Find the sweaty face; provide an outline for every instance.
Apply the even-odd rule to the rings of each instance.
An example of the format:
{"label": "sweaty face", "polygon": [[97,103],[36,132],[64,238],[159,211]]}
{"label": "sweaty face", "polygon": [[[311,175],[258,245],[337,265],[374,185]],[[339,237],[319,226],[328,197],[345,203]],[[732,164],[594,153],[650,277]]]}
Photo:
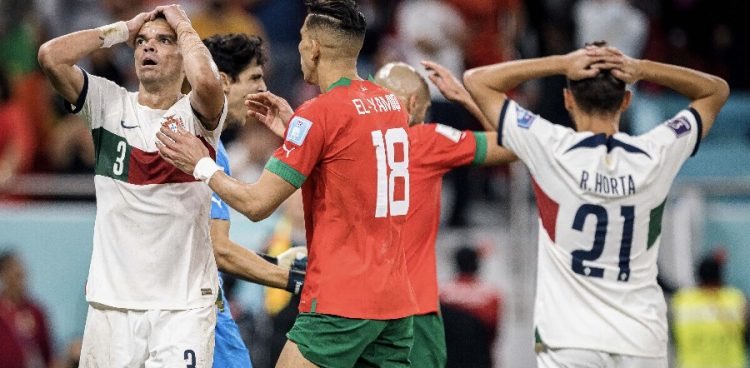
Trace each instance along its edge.
{"label": "sweaty face", "polygon": [[247,110],[244,103],[247,94],[267,91],[262,66],[257,64],[257,60],[253,60],[251,64],[240,73],[235,81],[230,81],[227,95],[228,105],[228,113],[227,124],[233,124],[244,125],[245,121],[245,115]]}
{"label": "sweaty face", "polygon": [[177,42],[177,37],[174,31],[164,19],[157,19],[144,24],[135,39],[135,69],[139,80],[143,83],[147,83],[171,81],[181,78],[182,70],[182,57]]}

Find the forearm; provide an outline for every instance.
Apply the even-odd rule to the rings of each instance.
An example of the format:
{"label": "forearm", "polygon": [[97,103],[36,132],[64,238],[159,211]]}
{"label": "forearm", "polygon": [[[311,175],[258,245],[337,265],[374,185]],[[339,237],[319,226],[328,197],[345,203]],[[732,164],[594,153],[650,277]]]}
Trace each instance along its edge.
{"label": "forearm", "polygon": [[289,275],[289,271],[268,262],[254,252],[250,251],[226,238],[219,241],[214,241],[214,250],[218,269],[223,272],[246,281],[255,283],[271,287],[283,289],[287,286]]}
{"label": "forearm", "polygon": [[58,37],[44,43],[38,51],[38,62],[57,92],[67,101],[72,103],[76,101],[81,91],[83,83],[83,77],[75,64],[88,55],[102,46],[102,31],[98,29],[88,29]]}
{"label": "forearm", "polygon": [[485,131],[492,131],[496,130],[495,125],[484,115],[479,107],[476,103],[467,92],[467,99],[461,101],[461,105],[473,116],[479,121]]}
{"label": "forearm", "polygon": [[98,28],[79,31],[64,35],[53,39],[46,42],[40,47],[39,54],[40,63],[43,68],[52,67],[59,65],[72,66],[92,52],[102,47],[103,40],[102,31]]}
{"label": "forearm", "polygon": [[227,175],[222,171],[218,171],[212,177],[209,182],[210,188],[224,201],[231,207],[243,214],[253,221],[259,221],[268,217],[275,209],[270,202],[261,196],[254,188],[258,184],[243,183]]}
{"label": "forearm", "polygon": [[469,91],[473,92],[469,86],[477,87],[482,86],[497,92],[505,93],[515,88],[524,82],[535,79],[554,75],[565,74],[565,64],[560,55],[546,57],[512,61],[471,69],[467,71],[464,78]]}
{"label": "forearm", "polygon": [[655,83],[672,89],[682,95],[693,101],[709,97],[720,94],[726,88],[726,84],[721,78],[692,69],[683,67],[646,60],[639,60],[640,79]]}
{"label": "forearm", "polygon": [[188,21],[182,21],[176,26],[175,31],[178,38],[178,42],[183,58],[183,67],[188,81],[201,106],[195,106],[200,108],[199,112],[213,116],[203,116],[210,121],[215,120],[220,113],[223,102],[223,93],[218,70],[213,60],[209,51],[203,43],[197,33],[193,28]]}

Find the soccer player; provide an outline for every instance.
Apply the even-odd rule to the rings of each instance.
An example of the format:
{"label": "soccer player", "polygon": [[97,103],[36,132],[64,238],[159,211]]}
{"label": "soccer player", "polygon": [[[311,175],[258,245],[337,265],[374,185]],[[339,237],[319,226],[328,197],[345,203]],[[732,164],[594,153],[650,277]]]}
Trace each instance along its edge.
{"label": "soccer player", "polygon": [[[410,197],[410,207],[402,237],[407,263],[408,274],[418,302],[418,311],[414,318],[414,342],[410,357],[411,367],[443,367],[446,363],[445,333],[439,310],[435,247],[439,227],[442,178],[452,168],[467,165],[494,165],[511,162],[517,158],[512,153],[496,144],[496,133],[461,131],[442,124],[424,124],[424,119],[430,105],[430,97],[427,83],[414,68],[404,63],[397,62],[385,65],[375,75],[376,82],[394,92],[400,103],[409,114]],[[430,72],[429,77],[447,99],[461,104],[487,126],[492,125],[483,115],[466,90],[446,68],[433,62],[423,62]],[[278,135],[283,135],[284,130],[280,122],[288,119],[267,112],[273,110],[285,115],[286,101],[267,92],[248,96],[250,113],[265,123]]]}
{"label": "soccer player", "polygon": [[[287,290],[294,293],[301,292],[304,274],[301,270],[290,270],[289,266],[299,253],[306,253],[304,247],[295,247],[279,255],[279,259],[270,259],[287,267],[282,267],[269,263],[259,255],[234,242],[229,238],[230,218],[228,206],[214,193],[211,198],[210,233],[218,270],[244,280]],[[228,111],[225,126],[244,125],[246,119],[244,102],[246,94],[262,92],[266,90],[263,71],[263,65],[266,59],[260,37],[241,34],[213,35],[203,40],[218,68],[224,93],[227,97]],[[251,367],[250,355],[242,339],[221,286],[223,280],[219,277],[221,301],[218,306],[215,334],[214,367],[230,368],[235,367]],[[231,175],[228,156],[223,144],[220,140],[217,146],[216,161],[227,175]]]}
{"label": "soccer player", "polygon": [[[487,117],[497,123],[498,143],[515,153],[529,167],[539,210],[539,246],[537,288],[534,320],[538,345],[537,360],[539,367],[579,366],[596,367],[667,367],[666,303],[656,280],[662,216],[666,197],[673,180],[684,161],[696,152],[702,137],[706,135],[729,94],[727,83],[720,78],[691,69],[645,60],[633,59],[601,42],[564,55],[508,62],[468,70],[464,77],[467,88]],[[642,79],[668,87],[691,99],[690,105],[668,120],[639,137],[618,132],[620,117],[631,100],[625,85]],[[576,130],[553,124],[525,109],[507,97],[506,93],[525,81],[557,74],[565,75],[569,81],[564,93],[565,105],[575,123]]]}
{"label": "soccer player", "polygon": [[[376,81],[383,86],[392,90],[410,114],[410,180],[411,206],[402,240],[406,255],[408,275],[417,297],[419,309],[414,318],[414,343],[410,358],[412,367],[423,368],[445,367],[446,360],[445,332],[439,309],[435,246],[440,220],[442,177],[452,169],[466,165],[494,165],[515,161],[515,156],[495,143],[497,133],[462,131],[440,124],[422,124],[431,101],[427,84],[414,68],[404,63],[392,63],[384,66],[376,73]],[[424,63],[431,72],[430,77],[446,97],[453,101],[459,101],[471,112],[476,113],[481,120],[485,120],[465,89],[446,68],[434,63]]]}
{"label": "soccer player", "polygon": [[[151,13],[141,13],[127,21],[67,34],[51,40],[41,46],[38,56],[42,68],[71,111],[81,113],[91,126],[96,152],[95,184],[98,201],[91,264],[85,293],[89,306],[80,364],[86,367],[176,366],[211,367],[213,357],[215,312],[218,285],[217,270],[209,238],[210,191],[204,184],[172,167],[158,155],[155,134],[162,125],[201,138],[201,144],[213,157],[226,114],[226,106],[218,70],[180,5],[158,6]],[[137,92],[131,92],[106,79],[89,74],[75,64],[95,50],[124,42],[135,47],[134,58],[139,87]],[[193,89],[186,96],[180,92],[185,78]]]}
{"label": "soccer player", "polygon": [[299,107],[290,122],[283,145],[276,152],[256,184],[241,183],[224,174],[209,156],[209,151],[193,136],[178,128],[175,132],[164,128],[157,135],[162,156],[181,169],[206,182],[224,201],[255,221],[267,216],[298,188],[302,187],[308,240],[309,258],[306,278],[300,304],[300,313],[278,362],[277,367],[353,366],[358,365],[406,367],[413,337],[411,317],[417,310],[413,292],[407,278],[406,265],[400,239],[404,221],[409,210],[409,155],[406,113],[391,92],[356,75],[356,61],[364,40],[365,20],[353,0],[308,1],[308,14],[301,29],[300,55],[304,80],[319,87],[322,94]]}

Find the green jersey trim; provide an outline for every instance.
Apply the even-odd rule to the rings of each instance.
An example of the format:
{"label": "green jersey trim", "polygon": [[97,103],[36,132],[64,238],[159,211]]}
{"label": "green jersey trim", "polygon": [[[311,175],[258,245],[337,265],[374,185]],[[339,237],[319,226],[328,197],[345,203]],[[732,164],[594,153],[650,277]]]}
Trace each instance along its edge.
{"label": "green jersey trim", "polygon": [[330,85],[326,90],[326,93],[334,88],[341,86],[347,86],[351,85],[351,81],[349,78],[343,77],[337,81]]}
{"label": "green jersey trim", "polygon": [[659,206],[650,211],[649,227],[647,249],[651,248],[661,233],[662,227],[662,221],[664,209],[666,202],[666,200],[659,205]]}
{"label": "green jersey trim", "polygon": [[484,164],[487,156],[487,149],[488,149],[486,133],[484,132],[470,132],[474,135],[476,142],[476,147],[473,160],[471,165],[480,165]]}
{"label": "green jersey trim", "polygon": [[265,169],[279,176],[283,179],[288,182],[296,188],[300,188],[306,179],[306,176],[302,174],[298,171],[292,167],[280,160],[273,156],[268,162],[265,167]]}

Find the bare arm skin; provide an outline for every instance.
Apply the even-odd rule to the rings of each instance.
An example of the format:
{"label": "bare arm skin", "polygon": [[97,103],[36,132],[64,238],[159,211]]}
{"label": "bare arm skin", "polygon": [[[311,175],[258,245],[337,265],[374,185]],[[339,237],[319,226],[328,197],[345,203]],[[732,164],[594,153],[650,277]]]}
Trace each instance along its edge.
{"label": "bare arm skin", "polygon": [[160,6],[150,13],[150,18],[154,19],[158,14],[163,14],[166,20],[176,33],[183,58],[183,68],[187,79],[192,89],[191,102],[192,107],[198,114],[203,124],[207,129],[212,130],[216,128],[224,103],[224,95],[218,70],[209,52],[192,26],[190,21],[183,9],[178,5],[170,5],[166,6]]}
{"label": "bare arm skin", "polygon": [[582,79],[595,76],[599,70],[595,68],[585,69],[590,65],[604,58],[588,54],[586,49],[581,49],[568,54],[521,60],[517,60],[471,69],[464,74],[464,82],[467,89],[483,113],[491,122],[492,130],[496,130],[501,109],[507,97],[507,92],[529,80],[555,75],[562,74],[573,80]]}
{"label": "bare arm skin", "polygon": [[[48,77],[56,91],[67,101],[72,104],[77,101],[82,90],[84,78],[81,71],[75,64],[92,52],[102,47],[103,33],[101,29],[88,29],[64,35],[45,42],[38,51],[38,60],[42,69]],[[148,13],[140,13],[132,19],[126,22],[129,33],[128,43],[131,45],[137,33],[148,17]]]}
{"label": "bare arm skin", "polygon": [[214,249],[214,253],[217,265],[220,271],[249,282],[257,283],[263,285],[283,289],[287,286],[289,274],[289,270],[268,262],[254,252],[251,251],[232,241],[229,237],[230,221],[216,219],[212,219],[210,227],[212,245]]}
{"label": "bare arm skin", "polygon": [[700,115],[702,120],[702,136],[706,136],[713,124],[720,110],[728,99],[730,91],[727,83],[722,78],[692,69],[648,60],[633,59],[623,54],[618,50],[610,47],[607,51],[616,56],[616,60],[606,65],[614,67],[613,72],[614,76],[628,83],[634,83],[640,80],[646,80],[670,88],[691,100],[690,107],[694,108]]}
{"label": "bare arm skin", "polygon": [[611,69],[614,76],[628,83],[633,83],[642,79],[668,87],[685,96],[691,100],[691,106],[701,115],[703,126],[702,136],[707,134],[720,110],[728,98],[729,88],[726,82],[718,77],[692,69],[646,60],[634,59],[622,54],[619,50],[611,47],[588,47],[565,55],[514,61],[471,69],[465,73],[464,78],[467,89],[485,114],[493,123],[493,127],[497,129],[497,118],[507,96],[506,92],[528,80],[559,74],[565,75],[573,81],[594,76],[602,69]]}

